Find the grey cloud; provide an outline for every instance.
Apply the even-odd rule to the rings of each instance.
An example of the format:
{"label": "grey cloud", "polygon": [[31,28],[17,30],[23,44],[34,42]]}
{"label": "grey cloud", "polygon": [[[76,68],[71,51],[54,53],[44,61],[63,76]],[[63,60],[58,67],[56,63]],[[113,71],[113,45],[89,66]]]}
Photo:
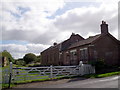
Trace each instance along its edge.
{"label": "grey cloud", "polygon": [[2,35],[2,39],[5,40],[22,40],[27,41],[31,43],[37,43],[46,44],[50,44],[51,40],[52,40],[56,37],[57,33],[55,32],[53,32],[49,31],[44,34],[39,34],[41,33],[33,30],[30,31],[24,30],[25,31],[21,30],[12,30],[6,31],[8,30],[3,30]]}
{"label": "grey cloud", "polygon": [[81,15],[82,14],[78,15],[73,11],[74,12],[69,12],[66,18],[61,17],[63,16],[58,17],[54,23],[54,25],[62,31],[71,31],[78,32],[82,34],[82,36],[84,36],[90,32],[96,33],[100,33],[100,26],[101,22],[105,16],[105,18],[110,27],[111,32],[112,31],[116,29],[117,25],[117,16],[116,16],[112,18],[112,14],[116,12],[115,11],[111,11],[111,12],[101,9],[103,10],[96,11],[98,12],[92,13],[91,11],[87,11],[87,12]]}
{"label": "grey cloud", "polygon": [[[66,32],[73,32],[81,34],[83,37],[87,35],[90,32],[96,33],[100,33],[100,25],[103,18],[104,16],[107,21],[108,19],[108,23],[110,27],[111,32],[112,31],[115,30],[117,26],[117,16],[113,17],[110,16],[116,12],[116,10],[110,11],[111,12],[105,10],[104,8],[100,9],[97,7],[98,9],[99,10],[93,13],[92,10],[93,9],[86,8],[85,10],[83,9],[85,11],[84,13],[79,11],[79,8],[77,12],[74,11],[74,9],[67,12],[65,14],[67,13],[67,17],[63,18],[62,15],[57,18],[56,17],[54,22],[51,22],[53,26],[49,25],[48,26],[46,25],[48,30],[42,34],[41,31],[35,30],[17,30],[8,30],[4,27],[1,28],[3,28],[2,32],[3,38],[3,40],[22,40],[27,41],[31,43],[35,43],[48,44],[53,44],[50,42],[52,42],[60,38],[61,33]],[[55,28],[50,28],[52,27],[57,27]]]}

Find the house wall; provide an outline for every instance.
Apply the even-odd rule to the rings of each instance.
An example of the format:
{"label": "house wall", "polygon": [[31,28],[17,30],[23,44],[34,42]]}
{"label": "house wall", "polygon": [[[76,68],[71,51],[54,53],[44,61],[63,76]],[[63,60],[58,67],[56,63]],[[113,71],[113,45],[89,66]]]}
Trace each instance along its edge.
{"label": "house wall", "polygon": [[89,52],[90,56],[90,60],[92,61],[99,60],[101,59],[105,61],[106,64],[110,65],[114,65],[118,64],[119,56],[118,48],[120,47],[117,42],[107,35],[104,36],[98,40],[96,40],[98,41],[94,43],[94,46],[90,47],[90,51]]}
{"label": "house wall", "polygon": [[[78,65],[80,61],[83,61],[83,63],[87,63],[89,58],[89,51],[88,53],[89,49],[88,45],[83,45],[85,46],[77,47],[73,48],[66,51],[67,52],[69,53],[65,54],[65,56],[69,55],[69,63],[67,63],[67,57],[64,57],[64,64],[67,65]],[[83,59],[81,56],[81,52],[82,54],[81,50],[84,50],[87,49],[87,56],[88,58]],[[71,57],[71,53],[70,52],[74,51],[72,50],[76,50],[76,55],[74,55],[74,59],[75,58],[72,62]],[[70,62],[70,60],[71,60],[71,61]],[[74,61],[74,62],[73,63],[73,61]]]}
{"label": "house wall", "polygon": [[41,53],[41,57],[42,61],[41,64],[44,65],[59,65],[59,45],[52,47],[48,49]]}

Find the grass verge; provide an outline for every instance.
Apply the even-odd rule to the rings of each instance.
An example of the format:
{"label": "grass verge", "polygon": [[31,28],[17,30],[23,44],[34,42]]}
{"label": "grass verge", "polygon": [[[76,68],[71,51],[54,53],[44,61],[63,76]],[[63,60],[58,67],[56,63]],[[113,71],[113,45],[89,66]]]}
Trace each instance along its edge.
{"label": "grass verge", "polygon": [[[4,89],[8,88],[9,84],[2,84],[2,89]],[[13,84],[10,84],[10,88],[15,87],[17,85]]]}
{"label": "grass verge", "polygon": [[83,75],[83,77],[88,78],[101,78],[111,76],[116,75],[120,75],[120,71],[116,72],[113,72],[101,74],[95,74]]}
{"label": "grass verge", "polygon": [[22,84],[34,82],[47,81],[52,80],[65,78],[65,76],[61,76],[59,77],[55,77],[51,79],[51,78],[40,79],[30,80],[23,81],[19,81],[13,84]]}

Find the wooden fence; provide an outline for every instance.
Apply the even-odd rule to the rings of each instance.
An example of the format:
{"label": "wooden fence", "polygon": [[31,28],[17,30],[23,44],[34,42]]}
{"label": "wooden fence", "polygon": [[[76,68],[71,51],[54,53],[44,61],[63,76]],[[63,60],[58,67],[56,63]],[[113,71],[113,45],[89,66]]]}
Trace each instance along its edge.
{"label": "wooden fence", "polygon": [[10,78],[10,72],[12,75],[12,62],[9,63],[11,64],[7,66],[2,68],[1,66],[0,74],[1,72],[1,76],[2,80],[1,78],[2,82],[2,83],[6,83],[4,84],[9,83],[9,78],[10,80],[9,76]]}
{"label": "wooden fence", "polygon": [[[52,66],[40,67],[12,67],[12,63],[11,66],[10,71],[12,74],[12,83],[18,83],[23,81],[32,80],[44,79],[51,78],[51,79],[57,77],[73,76],[75,76],[89,74],[95,73],[95,68],[93,66],[86,64],[84,64],[80,63],[79,65],[75,66],[54,66],[50,65]],[[4,76],[7,77],[9,76]]]}

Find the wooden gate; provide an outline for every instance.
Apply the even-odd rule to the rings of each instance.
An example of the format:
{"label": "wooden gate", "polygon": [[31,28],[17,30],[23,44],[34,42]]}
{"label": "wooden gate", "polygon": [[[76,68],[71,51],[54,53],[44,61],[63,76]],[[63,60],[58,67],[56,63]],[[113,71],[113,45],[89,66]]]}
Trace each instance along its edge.
{"label": "wooden gate", "polygon": [[12,79],[12,83],[13,81],[14,83],[23,81],[32,80],[44,79],[51,78],[51,79],[54,78],[59,77],[72,76],[76,76],[80,75],[89,74],[95,73],[95,68],[93,66],[86,64],[82,64],[82,63],[76,66],[54,66],[50,65],[52,66],[40,67],[17,67],[19,68],[13,67]]}

